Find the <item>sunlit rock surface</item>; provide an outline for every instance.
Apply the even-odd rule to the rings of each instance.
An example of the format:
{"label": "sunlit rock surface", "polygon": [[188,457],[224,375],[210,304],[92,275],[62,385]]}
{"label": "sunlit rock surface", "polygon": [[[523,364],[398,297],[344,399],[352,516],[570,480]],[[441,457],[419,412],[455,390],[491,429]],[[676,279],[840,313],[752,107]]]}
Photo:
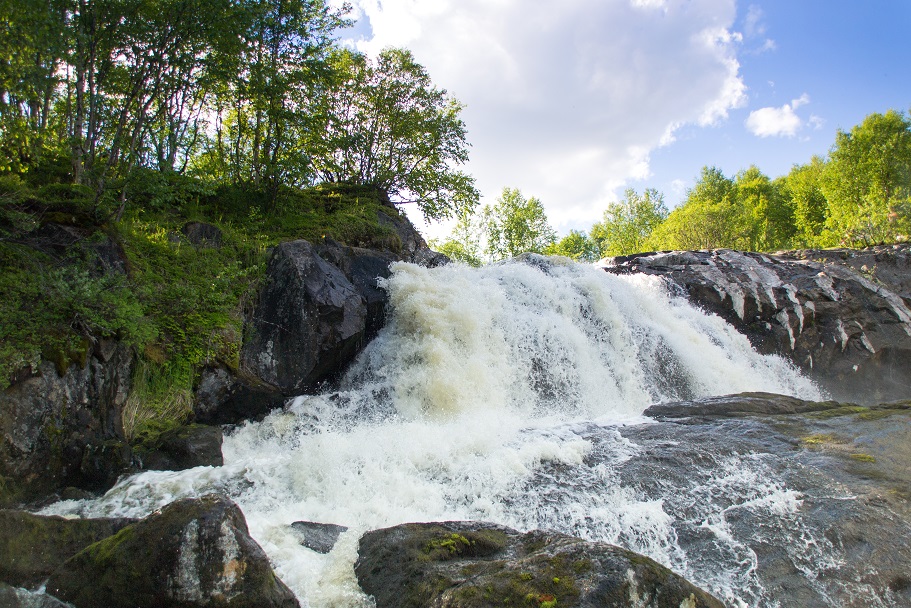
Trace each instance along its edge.
{"label": "sunlit rock surface", "polygon": [[898,245],[862,250],[803,251],[777,255],[746,253],[729,250],[647,253],[602,260],[605,270],[617,274],[641,273],[665,277],[695,304],[724,318],[746,335],[759,352],[785,355],[837,399],[873,403],[911,397],[911,255],[911,245]]}
{"label": "sunlit rock surface", "polygon": [[475,522],[445,522],[441,523],[405,524],[368,533],[361,538],[356,572],[362,588],[375,598],[377,608],[392,608],[518,606],[587,607],[619,608],[631,606],[662,608],[699,607],[722,608],[721,602],[649,558],[612,545],[587,542],[561,533],[536,531],[523,534],[505,527]]}

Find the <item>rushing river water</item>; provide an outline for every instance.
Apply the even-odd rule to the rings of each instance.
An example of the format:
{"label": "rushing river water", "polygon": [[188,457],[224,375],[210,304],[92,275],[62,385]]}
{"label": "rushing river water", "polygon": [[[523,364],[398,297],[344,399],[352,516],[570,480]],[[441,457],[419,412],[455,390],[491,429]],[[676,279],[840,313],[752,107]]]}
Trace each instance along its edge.
{"label": "rushing river water", "polygon": [[[621,545],[653,557],[733,604],[755,604],[764,591],[755,577],[755,556],[726,528],[725,513],[734,505],[745,505],[800,534],[793,517],[799,497],[783,484],[763,458],[734,455],[687,475],[686,488],[675,484],[671,475],[659,490],[644,492],[617,476],[617,467],[635,457],[641,446],[621,434],[622,429],[651,423],[641,412],[655,402],[760,390],[818,400],[820,391],[780,358],[757,355],[744,337],[717,316],[709,316],[670,293],[659,278],[640,276],[615,277],[595,268],[531,257],[528,261],[472,269],[453,265],[433,270],[400,263],[386,284],[391,304],[390,321],[354,364],[335,393],[298,398],[260,423],[246,424],[228,433],[223,446],[225,466],[177,472],[148,472],[124,480],[100,500],[57,502],[47,512],[100,516],[142,516],[175,499],[218,491],[240,504],[253,535],[269,555],[279,575],[306,605],[324,607],[369,606],[371,601],[360,592],[353,573],[358,537],[366,530],[412,521],[485,520],[520,529],[549,528]],[[300,520],[341,524],[349,527],[331,553],[323,556],[301,546],[289,523]],[[721,550],[708,554],[692,550],[680,537],[684,519]]]}

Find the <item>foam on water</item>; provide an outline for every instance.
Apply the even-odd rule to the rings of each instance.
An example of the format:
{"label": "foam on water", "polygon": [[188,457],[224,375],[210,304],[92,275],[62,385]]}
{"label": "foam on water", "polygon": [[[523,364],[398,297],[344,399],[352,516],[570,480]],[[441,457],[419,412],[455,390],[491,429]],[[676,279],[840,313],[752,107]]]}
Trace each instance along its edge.
{"label": "foam on water", "polygon": [[[718,317],[708,315],[670,294],[659,278],[617,277],[589,267],[534,258],[525,263],[507,263],[474,270],[456,265],[433,269],[397,263],[387,284],[392,310],[389,322],[349,371],[337,393],[300,398],[261,422],[243,425],[224,439],[225,466],[176,472],[147,472],[123,481],[98,501],[56,503],[47,512],[92,515],[142,516],[177,498],[221,491],[240,504],[253,535],[270,557],[281,579],[309,606],[370,606],[370,601],[358,589],[353,570],[359,536],[366,530],[412,521],[487,520],[522,529],[549,528],[626,546],[691,575],[700,568],[679,546],[674,524],[686,511],[671,497],[644,496],[618,482],[614,468],[634,456],[639,448],[620,435],[617,424],[647,423],[640,413],[653,402],[759,390],[817,399],[820,391],[780,358],[757,355],[746,339]],[[798,497],[762,478],[761,467],[732,464],[748,481],[737,482],[722,468],[706,493],[729,493],[737,499],[705,502],[704,525],[732,557],[700,580],[737,601],[737,585],[751,583],[745,549],[725,537],[723,508],[763,509],[786,517]],[[299,545],[288,524],[299,519],[349,526],[332,552],[324,557]],[[591,437],[597,428],[597,450]]]}

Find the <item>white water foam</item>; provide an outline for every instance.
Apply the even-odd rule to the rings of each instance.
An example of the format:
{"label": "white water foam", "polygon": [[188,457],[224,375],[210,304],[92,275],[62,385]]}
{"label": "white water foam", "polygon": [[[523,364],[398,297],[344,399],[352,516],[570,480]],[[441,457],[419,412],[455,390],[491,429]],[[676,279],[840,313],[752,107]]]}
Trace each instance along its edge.
{"label": "white water foam", "polygon": [[[818,400],[820,392],[781,358],[757,355],[746,339],[718,317],[708,315],[669,293],[661,279],[641,276],[617,277],[587,266],[532,257],[527,263],[507,263],[475,270],[457,265],[433,269],[397,263],[387,284],[392,311],[388,325],[359,358],[336,393],[299,399],[260,423],[243,425],[224,440],[224,467],[141,474],[123,481],[98,501],[57,503],[46,512],[92,515],[142,516],[175,499],[217,491],[228,494],[243,509],[252,534],[271,558],[278,574],[308,607],[370,606],[353,577],[358,538],[364,531],[410,521],[485,520],[523,529],[545,527],[626,546],[686,572],[688,559],[677,544],[673,513],[661,498],[645,497],[618,483],[613,470],[639,449],[620,435],[617,425],[647,422],[640,413],[653,402],[761,390]],[[350,528],[327,556],[302,547],[288,525],[297,520],[342,524]],[[748,496],[749,508],[781,509],[781,502],[765,498],[773,494],[789,501],[786,488]],[[707,513],[704,520],[723,543],[723,514]],[[592,443],[580,429],[599,427],[599,455],[592,459]],[[745,579],[732,575],[725,581],[708,580],[731,597],[733,586]]]}

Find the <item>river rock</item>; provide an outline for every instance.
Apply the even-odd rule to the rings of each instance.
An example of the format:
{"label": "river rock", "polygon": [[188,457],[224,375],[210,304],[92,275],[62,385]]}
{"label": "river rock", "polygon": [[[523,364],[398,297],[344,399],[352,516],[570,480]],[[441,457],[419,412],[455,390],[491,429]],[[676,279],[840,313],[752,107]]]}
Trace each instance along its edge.
{"label": "river rock", "polygon": [[151,445],[138,446],[133,450],[142,470],[182,470],[202,466],[220,466],[224,463],[221,449],[223,438],[223,433],[221,427],[199,424],[188,424],[167,430],[156,436]]}
{"label": "river rock", "polygon": [[338,374],[363,345],[367,314],[364,298],[339,269],[322,259],[307,241],[299,240],[280,244],[274,250],[267,267],[267,276],[249,325],[241,353],[241,364],[244,370],[286,396],[293,396],[313,391],[318,384]]}
{"label": "river rock", "polygon": [[321,523],[305,521],[292,522],[291,527],[300,540],[301,545],[319,553],[328,554],[334,547],[340,535],[349,528],[335,524]]}
{"label": "river rock", "polygon": [[123,433],[122,410],[127,398],[131,380],[133,356],[129,347],[116,341],[100,341],[97,345],[87,344],[84,360],[68,362],[64,370],[48,360],[41,363],[37,374],[21,380],[0,393],[0,480],[0,506],[36,499],[68,486],[91,490],[103,490],[111,487],[119,475],[130,467],[130,451]]}
{"label": "river rock", "polygon": [[911,247],[904,245],[856,253],[845,250],[772,255],[722,250],[689,252],[683,251],[639,254],[602,260],[605,270],[618,274],[639,273],[662,276],[697,305],[722,317],[747,336],[759,353],[784,355],[838,400],[870,404],[911,397],[911,293]]}
{"label": "river rock", "polygon": [[221,366],[203,368],[196,389],[193,409],[195,421],[206,424],[234,424],[249,420],[260,420],[271,411],[284,405],[286,398],[280,393],[258,381],[247,376],[237,375]]}
{"label": "river rock", "polygon": [[375,598],[377,608],[393,608],[514,606],[607,607],[646,606],[673,608],[688,607],[723,607],[718,600],[651,559],[612,545],[590,542],[555,532],[536,531],[523,534],[505,527],[472,522],[446,522],[440,523],[406,524],[367,533],[361,538],[355,571],[362,589]]}
{"label": "river rock", "polygon": [[48,593],[79,608],[103,606],[110,608],[156,608],[204,606],[257,607],[295,607],[299,605],[292,592],[275,576],[263,551],[249,535],[243,515],[235,504],[219,496],[209,495],[201,498],[178,501],[140,521],[125,527],[115,534],[86,548],[63,564],[49,579],[46,587]]}
{"label": "river rock", "polygon": [[43,516],[17,510],[0,510],[0,581],[16,587],[35,588],[68,559],[88,546],[114,534],[137,520],[123,518],[115,519],[70,519],[54,516]]}

